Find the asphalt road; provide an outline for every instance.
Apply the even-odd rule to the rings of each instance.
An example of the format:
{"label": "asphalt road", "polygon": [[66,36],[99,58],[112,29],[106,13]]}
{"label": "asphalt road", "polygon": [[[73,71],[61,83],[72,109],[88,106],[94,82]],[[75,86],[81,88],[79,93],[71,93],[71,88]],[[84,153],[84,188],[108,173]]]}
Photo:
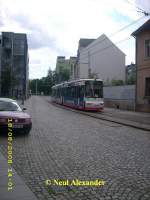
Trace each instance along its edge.
{"label": "asphalt road", "polygon": [[[150,200],[150,135],[148,132],[93,118],[66,110],[51,104],[48,102],[49,98],[47,97],[39,97],[33,96],[26,102],[26,106],[33,119],[33,127],[31,132],[28,136],[22,135],[15,136],[13,140],[13,165],[17,172],[40,200],[54,199],[61,200],[136,200]],[[105,181],[105,185],[96,187],[94,186],[55,186],[53,185],[46,187],[45,182],[48,179],[62,179],[60,180],[68,179],[70,180],[77,179],[86,181],[100,179]],[[7,154],[7,138],[4,136],[0,136],[0,150],[6,158]]]}

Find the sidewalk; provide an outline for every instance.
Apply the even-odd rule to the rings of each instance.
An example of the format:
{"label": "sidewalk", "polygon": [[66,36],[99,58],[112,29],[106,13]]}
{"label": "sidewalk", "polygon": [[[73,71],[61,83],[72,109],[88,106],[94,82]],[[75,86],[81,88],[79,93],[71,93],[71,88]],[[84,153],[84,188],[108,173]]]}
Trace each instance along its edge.
{"label": "sidewalk", "polygon": [[71,109],[68,107],[57,104],[55,106],[65,109],[85,115],[98,119],[99,119],[116,123],[127,126],[143,130],[148,131],[150,132],[150,113],[138,112],[122,110],[113,108],[109,108],[105,107],[103,112],[87,112],[79,110]]}
{"label": "sidewalk", "polygon": [[92,117],[98,118],[104,120],[118,123],[124,125],[140,129],[148,131],[150,131],[150,113],[137,112],[131,111],[122,110],[111,108],[107,108],[105,107],[103,112],[99,113],[85,113],[88,115]]}
{"label": "sidewalk", "polygon": [[8,191],[8,166],[7,161],[1,153],[0,154],[0,199],[3,200],[37,200],[37,198],[35,196],[23,181],[19,176],[13,168],[13,174],[12,179],[13,185],[14,183],[13,189],[12,191]]}
{"label": "sidewalk", "polygon": [[123,110],[121,110],[113,108],[105,108],[104,112],[103,114],[105,115],[114,117],[127,120],[140,123],[150,125],[150,113],[138,112]]}

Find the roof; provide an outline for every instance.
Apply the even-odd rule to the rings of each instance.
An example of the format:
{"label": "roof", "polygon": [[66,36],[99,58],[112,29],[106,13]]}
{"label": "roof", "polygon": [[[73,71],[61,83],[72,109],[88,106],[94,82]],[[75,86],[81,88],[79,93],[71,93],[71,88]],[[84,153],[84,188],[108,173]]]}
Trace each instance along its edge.
{"label": "roof", "polygon": [[94,39],[81,38],[79,41],[79,47],[86,47],[91,43],[96,40]]}
{"label": "roof", "polygon": [[76,57],[72,56],[71,55],[70,60],[72,59],[73,60],[78,58]]}
{"label": "roof", "polygon": [[102,81],[102,79],[79,79],[77,80],[68,81],[67,83],[67,81],[53,86],[52,88],[59,87],[57,86],[62,86],[67,84],[79,82],[86,81],[96,81],[94,80],[98,81]]}
{"label": "roof", "polygon": [[57,56],[57,59],[65,59],[65,56]]}
{"label": "roof", "polygon": [[131,34],[132,36],[136,36],[141,33],[145,31],[150,31],[150,19],[147,21],[135,31]]}
{"label": "roof", "polygon": [[[97,44],[103,45],[102,46],[102,47],[99,51],[103,50],[104,48],[104,50],[108,48],[109,50],[109,47],[115,47],[118,51],[119,49],[119,53],[120,52],[124,55],[126,54],[116,45],[104,34],[100,35],[97,39],[94,39],[94,42],[88,45],[88,46],[83,49],[83,51],[86,51],[91,48],[95,46],[97,46]],[[103,41],[107,42],[107,41],[111,44],[109,45],[105,45],[103,42]]]}
{"label": "roof", "polygon": [[8,98],[0,98],[0,101],[11,102],[17,101],[16,100]]}

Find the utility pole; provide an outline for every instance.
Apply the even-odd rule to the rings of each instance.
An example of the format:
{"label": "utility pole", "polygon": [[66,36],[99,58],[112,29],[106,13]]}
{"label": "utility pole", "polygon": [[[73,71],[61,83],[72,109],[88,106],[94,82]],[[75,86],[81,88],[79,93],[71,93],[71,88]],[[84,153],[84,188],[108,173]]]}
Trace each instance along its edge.
{"label": "utility pole", "polygon": [[90,52],[88,50],[88,75],[90,79],[91,73],[91,69],[90,56]]}
{"label": "utility pole", "polygon": [[36,79],[36,83],[35,88],[36,94],[37,96],[37,80],[39,79]]}
{"label": "utility pole", "polygon": [[136,12],[142,13],[146,16],[150,16],[150,13],[146,11],[143,10],[140,10]]}

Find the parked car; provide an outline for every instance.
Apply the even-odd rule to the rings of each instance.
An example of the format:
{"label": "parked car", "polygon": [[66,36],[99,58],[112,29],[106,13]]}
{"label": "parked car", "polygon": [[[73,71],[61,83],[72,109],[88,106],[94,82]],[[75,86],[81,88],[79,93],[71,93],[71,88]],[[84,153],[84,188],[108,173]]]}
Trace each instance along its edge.
{"label": "parked car", "polygon": [[0,98],[0,130],[3,131],[8,131],[8,119],[12,119],[12,123],[13,127],[12,127],[14,131],[21,132],[29,133],[32,127],[32,123],[31,116],[23,111],[25,111],[27,109],[25,108],[22,109],[15,100],[7,98]]}

